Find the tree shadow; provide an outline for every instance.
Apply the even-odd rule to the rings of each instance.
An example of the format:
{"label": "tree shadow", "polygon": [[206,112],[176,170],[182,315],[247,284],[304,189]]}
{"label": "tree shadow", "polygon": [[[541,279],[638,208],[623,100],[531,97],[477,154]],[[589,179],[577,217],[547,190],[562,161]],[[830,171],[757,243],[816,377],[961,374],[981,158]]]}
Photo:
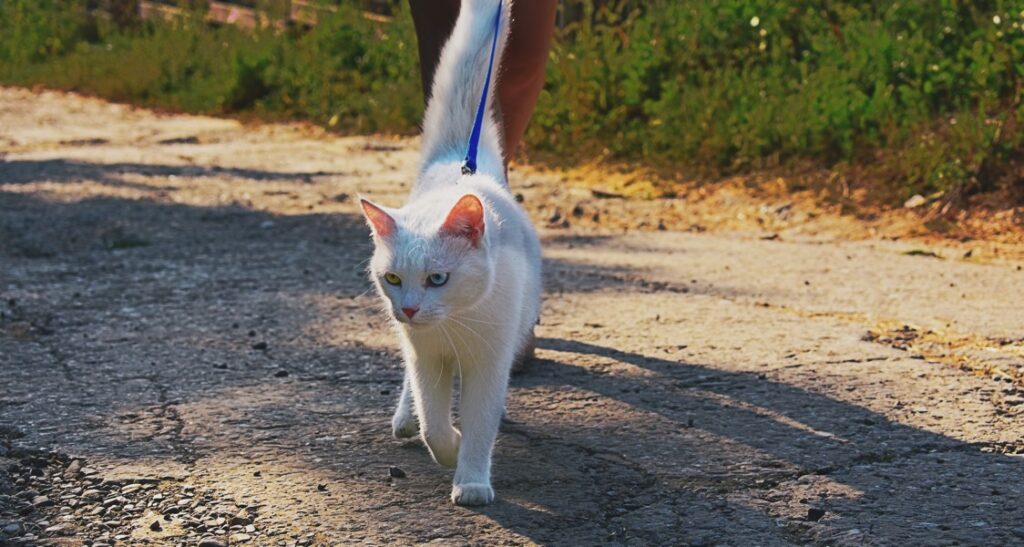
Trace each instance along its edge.
{"label": "tree shadow", "polygon": [[[249,474],[259,464],[271,496],[283,496],[312,480],[328,480],[350,496],[320,518],[334,538],[343,538],[353,518],[369,528],[386,512],[390,528],[377,531],[399,542],[428,537],[476,542],[473,532],[501,528],[543,544],[641,543],[646,544],[783,544],[789,542],[915,544],[936,537],[963,544],[1013,544],[1021,513],[1024,479],[1020,461],[953,438],[904,425],[864,408],[754,374],[720,371],[711,366],[673,361],[572,340],[541,338],[538,346],[547,355],[514,381],[510,409],[514,422],[504,426],[494,461],[498,504],[478,510],[452,509],[446,498],[450,473],[435,467],[423,449],[405,450],[389,437],[388,418],[402,376],[385,320],[375,312],[362,265],[372,250],[363,221],[355,215],[275,215],[238,206],[204,207],[110,198],[63,203],[11,192],[0,194],[0,240],[6,308],[0,324],[0,355],[14,357],[0,372],[4,384],[4,420],[27,430],[30,440],[73,448],[84,446],[107,458],[159,457],[192,465],[224,459]],[[577,276],[569,291],[632,290],[697,292],[686,284],[647,285],[634,269],[547,261],[549,275]],[[145,243],[116,245],[107,234],[119,230]],[[408,479],[391,481],[384,476],[390,464],[406,469]],[[820,523],[806,521],[809,507],[827,511]],[[277,462],[288,466],[276,477],[270,468]],[[643,374],[622,373],[626,364],[641,369]]]}
{"label": "tree shadow", "polygon": [[121,178],[126,175],[135,175],[149,177],[229,177],[257,181],[311,182],[313,177],[340,174],[321,171],[311,172],[281,172],[231,167],[195,165],[168,165],[133,163],[98,163],[61,159],[42,160],[0,160],[0,184],[22,184],[38,182],[52,182],[61,183],[87,181],[108,185],[129,187],[137,189],[158,190],[154,185],[128,183]]}
{"label": "tree shadow", "polygon": [[[578,393],[561,401],[579,404],[578,411],[589,418],[578,423],[535,423],[530,418],[507,428],[512,435],[546,439],[548,443],[526,443],[518,449],[541,454],[512,453],[506,458],[527,458],[532,488],[511,488],[534,504],[564,507],[565,492],[548,487],[558,474],[545,473],[543,465],[566,462],[565,445],[587,447],[583,454],[602,465],[598,470],[626,473],[634,489],[616,489],[612,480],[587,485],[587,473],[576,477],[589,492],[577,502],[586,507],[588,495],[603,501],[593,511],[615,531],[615,524],[652,543],[705,543],[710,539],[735,544],[764,541],[912,544],[939,538],[958,544],[1008,544],[1020,540],[1024,495],[1024,460],[985,451],[993,448],[904,425],[862,407],[749,373],[728,372],[702,365],[661,359],[578,341],[541,338],[537,348],[566,355],[566,359],[539,359],[527,374],[513,381],[517,389],[551,394]],[[544,543],[553,539],[542,530],[518,524],[526,517],[518,507],[499,505],[481,511],[508,527]],[[621,420],[588,408],[596,404],[591,394],[628,406],[634,418]],[[637,376],[574,363],[583,357],[638,367],[647,372]],[[826,516],[822,524],[807,519],[810,509],[821,509]],[[570,514],[554,520],[567,527],[584,515]],[[515,472],[516,464],[499,465],[496,473]],[[722,529],[734,530],[734,535],[722,536]]]}

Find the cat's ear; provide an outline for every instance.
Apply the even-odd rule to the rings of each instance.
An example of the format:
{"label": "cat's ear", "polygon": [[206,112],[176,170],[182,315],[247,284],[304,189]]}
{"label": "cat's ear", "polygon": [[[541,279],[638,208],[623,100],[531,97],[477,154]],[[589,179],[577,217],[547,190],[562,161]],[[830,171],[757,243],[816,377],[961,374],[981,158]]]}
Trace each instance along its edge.
{"label": "cat's ear", "polygon": [[366,199],[360,197],[360,203],[365,217],[368,223],[376,235],[381,238],[386,238],[392,235],[396,230],[396,224],[394,219],[380,207]]}
{"label": "cat's ear", "polygon": [[483,236],[485,227],[484,218],[484,208],[479,198],[472,194],[465,194],[454,206],[449,213],[440,230],[441,234],[468,239],[474,247],[479,246],[480,241]]}

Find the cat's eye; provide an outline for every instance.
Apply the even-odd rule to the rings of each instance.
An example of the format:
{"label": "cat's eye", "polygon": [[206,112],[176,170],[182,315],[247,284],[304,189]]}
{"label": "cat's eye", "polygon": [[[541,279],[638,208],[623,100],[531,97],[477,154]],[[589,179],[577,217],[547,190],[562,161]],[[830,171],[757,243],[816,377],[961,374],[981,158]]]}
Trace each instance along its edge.
{"label": "cat's eye", "polygon": [[383,277],[386,282],[392,285],[398,286],[401,285],[401,278],[397,274],[390,272],[386,272]]}
{"label": "cat's eye", "polygon": [[427,285],[433,287],[439,287],[444,285],[448,281],[449,275],[448,273],[434,273],[429,275],[427,279]]}

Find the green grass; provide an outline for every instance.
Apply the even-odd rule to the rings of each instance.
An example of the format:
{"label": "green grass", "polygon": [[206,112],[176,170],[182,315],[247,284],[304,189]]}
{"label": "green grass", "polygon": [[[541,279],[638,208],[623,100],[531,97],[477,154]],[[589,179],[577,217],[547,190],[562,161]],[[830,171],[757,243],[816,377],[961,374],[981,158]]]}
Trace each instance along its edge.
{"label": "green grass", "polygon": [[[1022,184],[1016,174],[1024,149],[1024,1],[907,0],[903,1],[690,0],[610,1],[597,10],[589,0],[568,0],[567,9],[581,16],[559,32],[548,66],[547,82],[526,138],[531,149],[550,161],[572,164],[593,160],[642,162],[664,172],[711,177],[768,168],[811,164],[846,173],[854,185],[869,186],[896,203],[915,193],[975,191]],[[207,26],[197,19],[168,23],[114,23],[90,15],[79,1],[5,0],[0,6],[0,39],[0,82],[43,85],[86,92],[114,99],[195,112],[305,119],[347,132],[415,133],[422,111],[413,27],[404,1],[395,1],[393,21],[381,22],[361,18],[354,1],[343,1],[339,12],[310,32],[251,32]]]}

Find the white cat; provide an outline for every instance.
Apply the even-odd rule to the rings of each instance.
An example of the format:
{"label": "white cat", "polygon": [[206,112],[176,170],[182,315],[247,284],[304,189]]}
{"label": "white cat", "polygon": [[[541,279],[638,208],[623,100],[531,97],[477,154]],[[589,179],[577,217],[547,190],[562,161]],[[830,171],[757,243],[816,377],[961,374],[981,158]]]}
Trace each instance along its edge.
{"label": "white cat", "polygon": [[[492,100],[488,100],[481,137],[477,172],[463,175],[461,166],[483,89],[500,2],[496,0],[464,0],[453,32],[442,53],[425,117],[420,173],[405,206],[393,210],[362,199],[360,204],[371,227],[376,248],[370,263],[371,277],[391,313],[405,360],[405,381],[392,424],[395,437],[411,437],[417,434],[417,421],[422,438],[437,464],[455,468],[451,499],[458,505],[479,505],[494,500],[490,474],[492,450],[503,413],[509,375],[513,362],[532,347],[532,331],[539,315],[541,255],[539,240],[531,223],[508,189],[497,123],[492,117]],[[459,373],[461,389],[459,416],[461,432],[452,425],[451,410],[454,374]],[[507,36],[509,3],[502,5],[495,58],[499,60]]]}

